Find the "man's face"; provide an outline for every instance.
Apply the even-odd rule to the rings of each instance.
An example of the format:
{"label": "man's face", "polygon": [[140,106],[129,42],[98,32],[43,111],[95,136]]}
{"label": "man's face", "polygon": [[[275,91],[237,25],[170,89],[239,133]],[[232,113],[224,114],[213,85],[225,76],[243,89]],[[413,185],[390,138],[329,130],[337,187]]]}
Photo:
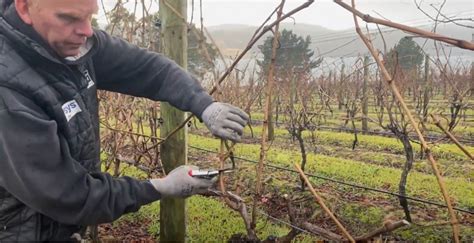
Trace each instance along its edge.
{"label": "man's face", "polygon": [[97,0],[26,0],[26,19],[22,16],[23,20],[32,26],[57,54],[62,57],[75,56],[79,53],[80,48],[93,33],[91,25],[92,16],[97,13],[98,9]]}

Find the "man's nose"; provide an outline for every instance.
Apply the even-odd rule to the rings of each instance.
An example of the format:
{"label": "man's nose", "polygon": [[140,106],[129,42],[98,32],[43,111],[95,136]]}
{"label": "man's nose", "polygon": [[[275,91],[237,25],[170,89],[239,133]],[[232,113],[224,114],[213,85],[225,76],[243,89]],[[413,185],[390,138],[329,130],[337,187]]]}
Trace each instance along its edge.
{"label": "man's nose", "polygon": [[90,20],[85,20],[87,21],[81,21],[76,28],[76,34],[87,37],[91,37],[93,34],[92,24]]}

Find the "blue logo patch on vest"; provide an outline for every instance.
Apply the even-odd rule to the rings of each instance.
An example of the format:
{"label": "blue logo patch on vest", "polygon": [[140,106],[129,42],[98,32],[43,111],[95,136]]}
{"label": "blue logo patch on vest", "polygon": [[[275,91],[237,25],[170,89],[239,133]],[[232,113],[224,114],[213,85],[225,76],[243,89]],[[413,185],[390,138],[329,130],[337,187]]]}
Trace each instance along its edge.
{"label": "blue logo patch on vest", "polygon": [[82,112],[81,108],[75,100],[71,100],[62,105],[62,108],[65,116],[68,122],[78,113]]}

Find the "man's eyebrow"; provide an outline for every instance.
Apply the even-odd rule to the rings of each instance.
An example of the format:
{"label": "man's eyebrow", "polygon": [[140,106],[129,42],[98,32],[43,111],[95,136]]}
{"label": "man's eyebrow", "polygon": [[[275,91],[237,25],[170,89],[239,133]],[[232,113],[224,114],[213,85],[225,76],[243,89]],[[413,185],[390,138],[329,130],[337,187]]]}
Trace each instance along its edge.
{"label": "man's eyebrow", "polygon": [[80,16],[70,13],[63,13],[59,12],[61,13],[56,13],[56,17],[57,16],[61,18],[75,19],[74,20],[80,19]]}
{"label": "man's eyebrow", "polygon": [[67,12],[59,12],[55,14],[60,17],[65,17],[77,19],[87,18],[87,17],[95,15],[97,13],[93,13],[86,15],[78,14],[80,13],[69,12],[65,11]]}

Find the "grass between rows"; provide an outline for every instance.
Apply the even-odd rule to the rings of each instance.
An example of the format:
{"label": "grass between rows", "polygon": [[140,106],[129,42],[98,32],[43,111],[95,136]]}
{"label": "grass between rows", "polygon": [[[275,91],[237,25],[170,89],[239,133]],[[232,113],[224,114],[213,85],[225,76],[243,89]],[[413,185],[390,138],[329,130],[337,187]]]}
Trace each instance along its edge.
{"label": "grass between rows", "polygon": [[[220,242],[227,241],[233,234],[245,234],[245,228],[241,218],[236,212],[230,209],[220,200],[198,196],[193,196],[187,200],[187,216],[186,220],[187,234],[187,240],[194,242],[204,242],[213,241]],[[388,212],[383,208],[364,204],[362,205],[356,202],[345,202],[337,199],[337,195],[324,194],[326,198],[325,201],[343,221],[349,231],[354,235],[360,235],[379,227],[386,218]],[[138,212],[125,215],[113,224],[115,226],[132,223],[134,225],[138,225],[144,222],[149,222],[147,228],[147,232],[159,240],[160,223],[159,219],[160,211],[160,205],[158,201],[141,208]],[[393,232],[400,239],[415,241],[449,241],[451,229],[449,225],[445,225],[436,227],[423,227],[412,225]],[[284,235],[289,231],[288,227],[274,223],[265,218],[265,216],[259,215],[259,219],[257,227],[257,231],[261,239],[265,239],[269,236],[280,236]],[[130,166],[122,166],[123,174],[137,178],[145,179],[147,175],[135,168]],[[463,240],[469,241],[474,232],[473,227],[461,226],[461,234]],[[314,242],[318,238],[313,235],[302,234],[295,238],[293,242]],[[277,179],[270,182],[282,185],[283,182],[288,187],[288,181],[284,182]],[[402,213],[398,212],[397,218],[403,217]],[[322,183],[319,181],[313,181],[317,185]],[[417,214],[421,212],[415,210],[412,214]]]}
{"label": "grass between rows", "polygon": [[[235,234],[241,234],[246,235],[246,231],[242,219],[239,214],[228,207],[222,201],[210,198],[199,196],[193,196],[186,200],[186,237],[188,241],[195,242],[226,242]],[[157,239],[159,239],[160,225],[160,203],[158,201],[141,208],[139,212],[133,214],[129,214],[123,217],[114,224],[119,224],[125,221],[136,222],[142,222],[146,219],[151,221],[148,227],[148,232]],[[290,231],[288,227],[279,225],[269,221],[260,215],[256,228],[258,229],[258,235],[261,239],[265,239],[270,236],[281,236],[286,234]],[[317,238],[306,235],[300,235],[296,240],[303,242],[313,242]]]}
{"label": "grass between rows", "polygon": [[[306,149],[318,154],[339,158],[349,159],[370,164],[374,164],[386,167],[395,168],[402,168],[406,162],[405,154],[398,154],[382,151],[373,151],[362,148],[357,148],[353,150],[349,147],[325,145],[318,144],[318,145],[307,144]],[[474,181],[474,164],[463,161],[457,161],[441,158],[437,158],[438,166],[443,173],[443,177],[459,177]],[[426,159],[415,156],[412,170],[428,174],[432,174],[433,170],[430,162]],[[278,137],[272,142],[272,146],[285,149],[300,150],[299,146],[296,141],[288,141],[288,138],[282,138]]]}
{"label": "grass between rows", "polygon": [[[338,179],[355,182],[372,187],[383,188],[388,188],[393,191],[397,191],[401,171],[398,169],[369,164],[354,160],[333,157],[319,154],[309,153],[308,157],[307,172],[330,176]],[[411,172],[408,178],[407,191],[408,195],[414,195],[438,200],[442,200],[439,188],[435,176],[417,172]],[[474,208],[474,184],[466,179],[462,178],[445,178],[446,184],[450,193],[453,198],[455,203],[467,207]],[[396,139],[376,136],[364,135],[360,135],[359,140],[360,146],[364,146],[368,149],[378,150],[401,151],[402,146]],[[271,148],[267,153],[268,160],[276,164],[291,167],[294,162],[300,161],[300,151],[277,148]],[[353,137],[349,134],[329,132],[317,132],[318,140],[324,143],[335,144],[342,146],[349,146],[352,142]],[[189,144],[216,151],[219,146],[219,140],[211,138],[189,134]],[[236,156],[240,156],[255,160],[258,160],[258,156],[260,152],[260,145],[256,144],[238,144],[236,147]],[[437,156],[459,157],[461,153],[454,145],[446,144],[442,144],[437,148],[433,148],[434,155]],[[287,131],[282,129],[276,129],[275,133],[279,136],[287,135]],[[259,129],[254,128],[257,137],[260,136]],[[467,148],[474,153],[474,147]]]}
{"label": "grass between rows", "polygon": [[[338,158],[330,156],[308,153],[308,159],[307,172],[330,176],[338,179],[355,182],[372,187],[383,188],[388,188],[393,191],[397,191],[401,171],[398,169],[369,164],[354,160]],[[438,200],[442,200],[438,185],[435,176],[417,172],[411,172],[408,178],[407,191],[408,195],[414,195]],[[468,180],[463,178],[445,178],[446,184],[450,193],[453,198],[455,203],[470,208],[474,208],[474,184]],[[360,146],[364,146],[368,149],[379,150],[385,150],[402,152],[402,146],[396,139],[376,136],[364,135],[360,135],[359,140]],[[267,154],[268,160],[279,165],[292,167],[292,163],[300,161],[300,155],[299,151],[277,148],[279,149],[271,148]],[[325,143],[333,144],[335,143],[341,146],[350,146],[353,138],[350,134],[317,131],[318,141]],[[258,156],[260,152],[260,145],[256,144],[238,144],[236,147],[236,156],[240,156],[255,160],[258,160]],[[208,149],[212,149],[216,151],[219,146],[219,140],[211,138],[190,134],[189,139],[190,144]],[[466,156],[453,145],[447,144],[443,144],[432,149],[435,156],[462,157]],[[276,129],[275,133],[279,136],[286,135],[288,131],[281,129]],[[259,129],[254,127],[254,132],[258,138],[259,135]],[[474,147],[467,148],[474,153]]]}
{"label": "grass between rows", "polygon": [[[315,142],[310,144],[311,136],[310,131],[305,131],[303,135],[305,139],[307,150],[316,151],[334,157],[359,158],[356,160],[380,165],[399,168],[405,164],[405,155],[403,145],[396,138],[359,134],[358,137],[359,142],[355,150],[352,150],[352,145],[354,138],[354,134],[331,131],[315,131]],[[469,179],[474,179],[474,166],[463,152],[455,144],[439,144],[432,147],[433,154],[444,176],[455,177],[461,177]],[[294,142],[290,142],[290,136],[287,130],[282,128],[275,128],[276,139],[275,146],[299,151],[298,145]],[[420,158],[420,145],[412,142],[415,153],[414,169],[421,172],[432,173],[432,168],[430,162],[425,158]],[[262,126],[253,126],[253,131],[254,137],[260,138]],[[204,131],[205,129],[203,124],[197,123],[196,125],[199,130]],[[246,128],[244,137],[251,137],[250,129]],[[474,147],[470,146],[465,146],[473,155],[474,153]]]}
{"label": "grass between rows", "polygon": [[[403,145],[396,138],[371,135],[358,134],[358,147],[373,151],[377,151],[390,152],[400,154],[404,154]],[[315,131],[316,144],[340,146],[345,147],[351,147],[354,140],[354,135],[349,133],[344,133],[329,131]],[[462,161],[467,159],[466,155],[454,144],[439,144],[431,147],[432,152],[435,157],[441,157],[441,158],[458,160]],[[277,128],[275,130],[275,136],[289,137],[287,129]],[[255,137],[261,137],[262,126],[253,126],[253,132]],[[304,131],[303,136],[308,142],[312,134],[308,131]],[[411,142],[415,152],[419,153],[420,149],[420,145]],[[472,154],[474,154],[474,147],[470,146],[463,146]],[[245,134],[250,137],[250,129],[246,127]]]}
{"label": "grass between rows", "polygon": [[[469,138],[474,136],[474,118],[470,118],[466,120],[461,119],[460,123],[455,127],[452,133],[456,136],[465,138]],[[332,114],[328,113],[328,117],[321,121],[321,126],[327,126],[336,128],[340,127],[344,127],[346,116],[345,112],[337,112]],[[444,135],[444,133],[437,127],[434,124],[428,123],[425,126],[429,132],[438,135]],[[369,121],[368,126],[369,131],[381,131],[382,129],[379,125]],[[263,113],[252,113],[252,120],[263,120]],[[278,121],[284,123],[288,121],[288,116],[281,114]],[[357,129],[362,130],[361,120],[357,120],[355,124]],[[345,127],[351,129],[352,129],[352,125],[349,122]],[[374,115],[368,115],[372,119],[377,120],[377,117]],[[388,123],[386,121],[384,124]],[[446,124],[443,125],[446,127]]]}
{"label": "grass between rows", "polygon": [[[220,200],[212,198],[200,196],[192,196],[186,200],[186,237],[188,241],[195,242],[224,242],[231,238],[234,234],[246,234],[245,226],[239,213],[231,209]],[[147,229],[149,234],[158,239],[160,230],[160,202],[156,201],[148,205],[143,206],[138,212],[124,215],[112,224],[117,226],[123,223],[133,222],[138,223],[147,221],[150,222]],[[259,215],[256,229],[258,229],[258,235],[261,239],[265,239],[270,236],[281,236],[287,234],[291,228],[286,226],[277,224],[270,221],[265,216]],[[147,175],[143,172],[132,166],[122,166],[122,174],[128,176],[141,179],[146,179]],[[318,238],[305,234],[301,234],[295,240],[298,242],[313,242]]]}
{"label": "grass between rows", "polygon": [[[385,188],[392,191],[397,191],[401,171],[397,169],[368,164],[353,160],[337,158],[311,153],[308,154],[308,163],[305,172],[327,176],[341,180],[354,182],[371,187],[380,188]],[[439,187],[434,176],[412,171],[408,178],[407,189],[407,194],[442,201],[442,199]],[[470,208],[474,208],[474,184],[462,178],[445,178],[447,189],[456,204]],[[300,154],[296,151],[270,148],[267,154],[268,161],[273,164],[293,168],[293,163],[300,161]],[[238,144],[235,148],[235,155],[258,161],[260,150],[260,145],[246,144]],[[219,147],[219,140],[190,134],[189,139],[190,144],[196,146],[216,151]]]}
{"label": "grass between rows", "polygon": [[[429,107],[427,108],[434,110],[438,113],[450,114],[450,102],[448,101],[442,101],[441,103],[433,101],[431,101]],[[368,107],[368,113],[371,114],[378,113],[378,111],[379,107],[374,104],[369,102]],[[335,113],[343,113],[345,112],[345,108],[339,109],[338,105],[336,104],[335,104],[330,105],[332,112]],[[474,109],[470,109],[468,108],[464,110],[463,111],[463,115],[464,113],[469,116],[470,116],[474,115]],[[406,102],[407,106],[413,113],[415,110],[416,105],[410,102]],[[465,104],[472,107],[474,104],[471,99],[471,102],[465,102]],[[329,108],[325,106],[323,110],[325,112],[330,114]],[[299,104],[294,104],[295,109],[301,109],[301,105]],[[317,105],[313,108],[318,110],[321,109],[321,105]],[[259,109],[259,107],[255,106],[254,107],[255,109]],[[362,113],[360,109],[358,113]]]}

